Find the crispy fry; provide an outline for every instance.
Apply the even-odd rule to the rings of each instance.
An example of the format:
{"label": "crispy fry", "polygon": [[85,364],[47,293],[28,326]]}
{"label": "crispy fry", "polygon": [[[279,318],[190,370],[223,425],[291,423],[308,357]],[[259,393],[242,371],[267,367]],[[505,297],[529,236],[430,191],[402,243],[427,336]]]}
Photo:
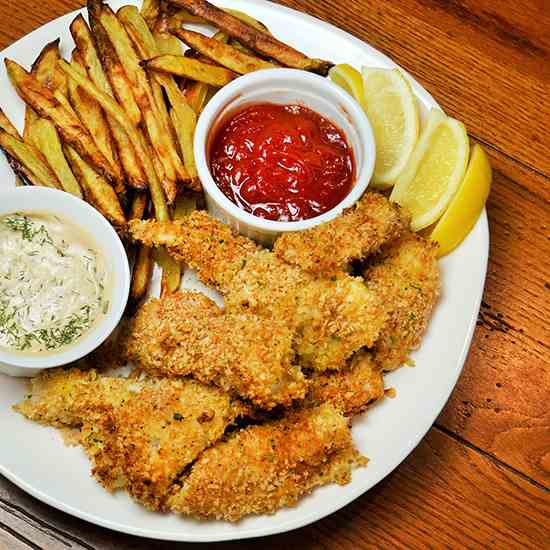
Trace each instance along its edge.
{"label": "crispy fry", "polygon": [[141,15],[147,24],[150,29],[154,28],[156,21],[160,14],[160,0],[144,0],[142,6],[141,11]]}
{"label": "crispy fry", "polygon": [[[53,90],[53,79],[57,62],[60,57],[59,48],[60,38],[47,44],[42,50],[32,66],[31,72],[37,79],[41,83]],[[23,135],[26,142],[28,140],[28,134],[31,126],[39,117],[32,108],[27,105],[25,115],[25,122]]]}
{"label": "crispy fry", "polygon": [[59,189],[61,186],[53,172],[38,149],[32,145],[23,142],[20,138],[16,137],[0,128],[0,147],[6,154],[9,164],[17,175],[27,184],[55,188]]}
{"label": "crispy fry", "polygon": [[126,219],[119,200],[112,186],[108,183],[104,177],[96,173],[81,157],[72,147],[68,146],[65,149],[66,156],[72,168],[73,172],[77,177],[79,181],[87,201],[91,203],[105,217],[114,225],[118,227],[123,227],[126,223]]}
{"label": "crispy fry", "polygon": [[[202,82],[195,81],[188,85],[187,89],[185,90],[185,94],[187,101],[197,114],[200,114],[209,100],[210,91],[217,89]],[[227,43],[229,39],[228,35],[219,30],[213,37],[213,39],[224,43]],[[171,35],[171,36],[177,40],[175,36]]]}
{"label": "crispy fry", "polygon": [[303,54],[271,36],[265,32],[254,28],[233,15],[222,10],[204,0],[172,0],[172,3],[187,9],[192,13],[205,19],[231,36],[237,39],[246,46],[288,67],[306,70],[326,75],[333,64],[327,61],[309,58]]}
{"label": "crispy fry", "polygon": [[136,193],[133,199],[128,217],[128,218],[132,220],[143,219],[149,202],[148,197],[146,193]]}
{"label": "crispy fry", "polygon": [[[160,73],[153,73],[153,85],[161,86],[165,90],[172,108],[170,115],[171,120],[170,129],[175,129],[187,171],[191,179],[191,188],[199,191],[198,176],[194,157],[193,140],[197,119],[195,112],[190,107],[171,76]],[[149,30],[145,22],[135,7],[127,6],[119,11],[118,16],[125,25],[128,32],[136,45],[138,51],[142,57],[155,57],[159,52],[156,40]],[[161,90],[162,107],[165,106]]]}
{"label": "crispy fry", "polygon": [[243,22],[256,29],[257,30],[271,34],[266,25],[252,17],[246,13],[239,10],[228,8],[222,8],[223,11],[232,15]]}
{"label": "crispy fry", "polygon": [[[113,88],[103,68],[88,26],[80,14],[73,21],[70,27],[72,35],[90,78],[97,88],[114,98]],[[136,152],[125,131],[113,117],[106,113],[106,117],[110,127],[118,152],[118,156],[121,163],[129,185],[138,189],[143,189],[147,187],[146,178]]]}
{"label": "crispy fry", "polygon": [[20,139],[19,132],[1,109],[0,110],[0,129],[9,134],[16,139]]}
{"label": "crispy fry", "polygon": [[153,34],[156,43],[157,49],[159,54],[178,55],[182,55],[182,51],[181,42],[175,36],[168,32],[155,31]]}
{"label": "crispy fry", "polygon": [[[69,97],[72,106],[83,123],[90,133],[96,144],[100,150],[110,162],[117,176],[115,181],[117,194],[123,194],[125,190],[122,172],[113,143],[110,129],[101,107],[96,101],[79,87],[75,82],[71,80],[69,86]],[[73,66],[83,74],[83,76],[87,76],[86,70],[78,50],[73,51]]]}
{"label": "crispy fry", "polygon": [[101,62],[103,68],[108,77],[115,96],[124,109],[130,121],[134,126],[138,126],[142,119],[142,114],[130,85],[129,79],[125,71],[114,47],[108,35],[106,30],[100,21],[99,12],[102,5],[97,2],[88,2],[88,10],[91,30],[93,37]]}
{"label": "crispy fry", "polygon": [[140,245],[138,249],[132,275],[129,302],[130,306],[136,306],[146,295],[149,287],[153,266],[153,253],[152,249],[144,245]]}
{"label": "crispy fry", "polygon": [[169,201],[172,202],[175,197],[176,189],[176,181],[186,181],[188,176],[167,128],[165,128],[151,89],[146,73],[140,65],[140,60],[133,47],[130,38],[122,24],[109,7],[95,0],[90,0],[88,4],[90,10],[94,10],[98,16],[115,50],[129,80],[135,97],[143,116],[151,144],[163,166],[164,176],[163,182]]}
{"label": "crispy fry", "polygon": [[33,123],[29,131],[29,137],[31,141],[41,152],[56,175],[64,190],[82,199],[82,193],[79,184],[66,160],[58,133],[53,123],[48,119],[39,119]]}
{"label": "crispy fry", "polygon": [[21,97],[41,116],[51,119],[65,142],[74,146],[81,156],[110,180],[115,180],[115,175],[109,162],[99,150],[88,132],[77,117],[60,104],[49,89],[39,83],[36,78],[31,75],[20,66],[12,60],[6,59],[5,61],[9,76]]}
{"label": "crispy fry", "polygon": [[113,117],[127,133],[139,157],[142,161],[149,183],[149,188],[155,209],[155,215],[157,219],[166,221],[170,218],[164,194],[152,162],[142,141],[142,138],[136,128],[134,128],[127,118],[123,110],[113,98],[100,90],[90,81],[73,68],[66,61],[60,60],[60,65],[67,74],[73,79],[86,91],[99,102],[103,109]]}
{"label": "crispy fry", "polygon": [[171,74],[195,80],[218,87],[222,87],[235,79],[238,75],[230,70],[205,63],[183,56],[165,55],[161,55],[142,63],[148,69]]}
{"label": "crispy fry", "polygon": [[189,46],[203,55],[215,61],[221,65],[239,74],[244,74],[263,69],[276,68],[278,66],[259,58],[246,54],[229,45],[196,32],[183,29],[175,29],[171,32]]}

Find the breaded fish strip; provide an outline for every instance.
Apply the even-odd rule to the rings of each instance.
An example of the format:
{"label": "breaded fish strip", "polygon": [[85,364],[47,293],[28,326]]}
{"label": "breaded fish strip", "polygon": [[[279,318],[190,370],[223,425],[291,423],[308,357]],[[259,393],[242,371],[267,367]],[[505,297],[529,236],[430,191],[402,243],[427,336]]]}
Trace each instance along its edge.
{"label": "breaded fish strip", "polygon": [[85,419],[92,411],[105,410],[112,408],[129,399],[132,394],[141,390],[144,386],[144,382],[122,378],[102,376],[94,370],[84,371],[74,368],[67,370],[61,368],[44,371],[36,377],[30,380],[29,389],[25,400],[14,406],[15,410],[33,421],[57,427],[80,427]]}
{"label": "breaded fish strip", "polygon": [[374,192],[366,192],[362,199],[342,215],[331,221],[306,231],[283,234],[274,244],[274,253],[285,262],[298,266],[311,273],[324,276],[344,270],[352,260],[362,259],[377,251],[383,244],[396,238],[408,227],[410,221],[397,204],[391,202],[381,194]]}
{"label": "breaded fish strip", "polygon": [[349,368],[343,370],[323,373],[314,373],[310,379],[310,389],[305,402],[307,406],[318,405],[329,403],[341,411],[346,416],[352,416],[362,413],[374,402],[384,397],[384,383],[382,372],[374,362],[370,353],[364,351],[356,354],[353,359]]}
{"label": "breaded fish strip", "polygon": [[362,278],[355,278],[342,273],[325,279],[316,278],[299,268],[285,263],[268,250],[260,249],[250,240],[233,234],[230,229],[203,212],[194,212],[187,219],[172,223],[137,222],[131,223],[131,233],[135,239],[150,246],[167,246],[171,255],[197,269],[204,283],[215,285],[225,296],[226,311],[233,313],[245,311],[264,317],[282,320],[297,333],[297,349],[302,365],[319,370],[343,368],[347,359],[360,349],[374,345],[387,318],[384,304],[377,295],[366,288]]}
{"label": "breaded fish strip", "polygon": [[229,392],[251,400],[255,405],[269,409],[279,405],[290,406],[293,400],[303,398],[307,389],[307,384],[299,366],[294,364],[293,333],[282,321],[265,319],[248,313],[226,314],[213,302],[204,295],[194,292],[179,292],[160,299],[155,299],[142,306],[132,321],[125,341],[128,357],[149,374],[160,376],[179,376],[190,375],[202,382],[213,383]]}
{"label": "breaded fish strip", "polygon": [[182,479],[182,488],[168,501],[171,511],[203,518],[213,518],[236,521],[247,515],[272,513],[282,507],[294,505],[299,498],[310,492],[314,487],[334,482],[342,485],[350,482],[352,468],[366,465],[367,460],[354,449],[348,420],[333,407],[327,404],[316,408],[302,409],[280,420],[244,429],[231,436],[228,441],[222,442],[204,452],[194,464],[188,477]]}
{"label": "breaded fish strip", "polygon": [[440,289],[440,277],[436,254],[436,245],[410,231],[404,237],[385,247],[375,263],[365,271],[364,275],[369,287],[376,289],[392,306],[389,319],[373,349],[373,357],[378,366],[385,371],[394,370],[407,361],[410,353],[418,347],[438,298]]}
{"label": "breaded fish strip", "polygon": [[15,408],[30,419],[57,426],[63,425],[65,420],[70,426],[81,426],[80,440],[93,463],[93,474],[107,490],[124,488],[138,501],[153,510],[164,510],[170,488],[187,465],[194,461],[200,453],[220,439],[229,425],[247,410],[244,405],[215,388],[206,386],[194,381],[154,380],[139,380],[102,377],[94,371],[84,372],[74,369],[67,371],[60,369],[40,376],[32,382],[32,396]]}

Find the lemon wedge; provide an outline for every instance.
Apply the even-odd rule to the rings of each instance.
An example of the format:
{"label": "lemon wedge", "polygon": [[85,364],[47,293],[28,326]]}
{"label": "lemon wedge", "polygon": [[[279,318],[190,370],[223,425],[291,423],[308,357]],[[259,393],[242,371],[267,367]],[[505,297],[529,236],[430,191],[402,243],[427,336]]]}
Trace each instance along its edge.
{"label": "lemon wedge", "polygon": [[446,211],[437,223],[430,236],[431,240],[436,241],[439,245],[438,256],[443,256],[455,249],[465,238],[474,226],[481,213],[489,195],[492,179],[492,169],[487,155],[482,147],[476,143],[473,148],[471,156],[465,176],[459,188]]}
{"label": "lemon wedge", "polygon": [[425,228],[439,219],[449,205],[464,177],[469,157],[469,140],[464,124],[447,116],[439,109],[432,109],[416,146],[406,166],[398,178],[389,199],[408,209],[412,216],[411,228],[415,231]]}
{"label": "lemon wedge", "polygon": [[407,163],[418,140],[419,128],[419,112],[416,98],[408,81],[398,69],[393,70],[363,67],[363,75],[365,108],[375,136],[377,155],[374,173],[372,182],[375,187],[383,188],[391,187]]}
{"label": "lemon wedge", "polygon": [[332,81],[351,95],[361,106],[365,111],[365,103],[363,79],[360,72],[348,64],[340,64],[333,67],[329,72],[329,76]]}

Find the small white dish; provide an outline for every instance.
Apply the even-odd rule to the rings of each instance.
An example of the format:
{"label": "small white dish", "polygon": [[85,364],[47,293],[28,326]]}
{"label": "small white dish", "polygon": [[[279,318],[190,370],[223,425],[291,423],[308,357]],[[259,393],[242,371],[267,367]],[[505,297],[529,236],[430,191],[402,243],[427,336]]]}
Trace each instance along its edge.
{"label": "small white dish", "polygon": [[[374,170],[376,150],[372,128],[363,110],[351,96],[327,79],[317,75],[293,69],[266,69],[242,76],[220,90],[207,105],[199,119],[195,135],[194,146],[198,174],[203,186],[209,213],[226,223],[242,234],[269,247],[281,233],[305,230],[335,218],[345,209],[350,207],[362,196],[370,181]],[[304,221],[286,222],[265,220],[243,210],[229,199],[219,188],[211,175],[208,155],[209,143],[219,123],[225,120],[228,115],[251,104],[264,102],[279,104],[298,104],[312,109],[335,124],[345,135],[354,153],[356,169],[353,187],[349,194],[336,207],[321,215]]]}
{"label": "small white dish", "polygon": [[0,217],[12,213],[42,213],[54,215],[80,229],[91,238],[100,254],[106,259],[106,267],[111,270],[111,280],[108,312],[91,330],[86,333],[73,345],[54,354],[40,355],[14,353],[0,348],[0,373],[16,376],[33,376],[43,369],[64,365],[82,358],[98,347],[113,331],[119,322],[125,309],[128,297],[130,284],[130,272],[126,252],[116,232],[103,216],[89,204],[64,191],[37,187],[21,187],[0,192]]}

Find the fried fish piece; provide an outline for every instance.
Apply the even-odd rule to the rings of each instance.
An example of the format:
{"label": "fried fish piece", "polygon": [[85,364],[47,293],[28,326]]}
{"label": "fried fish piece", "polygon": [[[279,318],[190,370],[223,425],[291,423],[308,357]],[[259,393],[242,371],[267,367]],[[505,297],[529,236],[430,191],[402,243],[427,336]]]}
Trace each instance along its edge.
{"label": "fried fish piece", "polygon": [[248,399],[260,407],[270,409],[278,405],[290,406],[293,400],[303,398],[307,390],[307,384],[299,366],[294,364],[293,333],[282,321],[265,319],[246,313],[226,314],[213,302],[204,295],[194,292],[178,292],[160,299],[155,299],[142,306],[130,324],[130,328],[124,342],[128,357],[148,373],[159,376],[179,376],[190,375],[204,383],[213,383],[227,391]]}
{"label": "fried fish piece", "polygon": [[330,278],[316,278],[298,267],[287,264],[269,251],[260,248],[249,239],[234,234],[229,227],[201,212],[194,212],[188,218],[169,223],[147,222],[132,222],[129,230],[135,239],[149,246],[167,246],[169,252],[176,260],[184,262],[196,269],[203,282],[214,286],[224,294],[226,310],[232,313],[246,311],[260,316],[283,321],[297,333],[297,349],[302,365],[319,370],[344,368],[346,360],[362,347],[374,345],[387,318],[386,306],[376,293],[367,289],[362,278],[341,273]]}
{"label": "fried fish piece", "polygon": [[169,508],[174,512],[191,515],[204,519],[209,518],[237,521],[246,515],[272,513],[283,507],[295,505],[299,498],[311,492],[314,487],[334,482],[343,485],[350,481],[352,468],[366,465],[367,459],[354,449],[348,420],[331,405],[326,404],[319,407],[296,411],[281,420],[268,422],[262,425],[249,427],[231,435],[227,441],[220,442],[203,453],[191,468],[189,475],[181,479],[182,487],[168,501]]}
{"label": "fried fish piece", "polygon": [[169,380],[112,378],[99,375],[95,370],[84,372],[77,369],[65,370],[60,369],[40,376],[31,383],[32,396],[16,406],[16,410],[33,420],[56,426],[81,427],[80,441],[93,463],[93,475],[108,490],[125,489],[138,501],[153,510],[164,510],[171,488],[184,469],[198,457],[200,453],[220,439],[228,426],[248,410],[244,405],[217,388],[206,386],[191,380]]}
{"label": "fried fish piece", "polygon": [[437,259],[437,245],[412,232],[407,232],[402,238],[384,247],[375,263],[365,270],[364,276],[368,286],[376,290],[391,306],[390,316],[373,349],[373,356],[376,363],[385,371],[395,370],[409,359],[410,352],[418,348],[439,295],[440,289],[440,277]]}
{"label": "fried fish piece", "polygon": [[318,275],[325,275],[345,270],[351,261],[365,258],[379,249],[383,244],[396,238],[409,227],[409,216],[404,213],[397,204],[391,202],[381,194],[376,192],[367,192],[357,203],[342,215],[331,221],[306,231],[287,233],[278,238],[274,246],[274,251],[277,256],[286,262],[300,267],[306,271]]}
{"label": "fried fish piece", "polygon": [[370,353],[366,351],[361,351],[354,356],[349,367],[340,371],[314,373],[309,380],[310,384],[310,389],[305,401],[308,406],[330,403],[346,416],[353,416],[362,413],[373,403],[384,397],[384,382],[382,371],[374,361]]}

